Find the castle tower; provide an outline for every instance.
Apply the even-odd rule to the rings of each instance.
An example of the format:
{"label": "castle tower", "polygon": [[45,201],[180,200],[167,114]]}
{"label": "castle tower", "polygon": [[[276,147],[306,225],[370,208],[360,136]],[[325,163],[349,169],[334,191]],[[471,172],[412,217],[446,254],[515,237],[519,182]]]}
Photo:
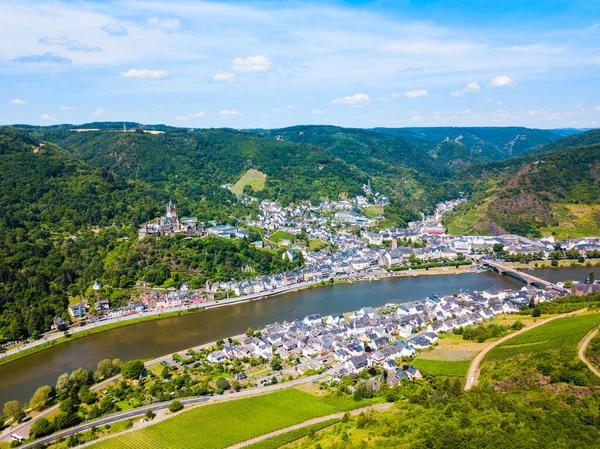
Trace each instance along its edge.
{"label": "castle tower", "polygon": [[175,204],[170,200],[166,208],[166,216],[173,221],[177,221],[177,213]]}

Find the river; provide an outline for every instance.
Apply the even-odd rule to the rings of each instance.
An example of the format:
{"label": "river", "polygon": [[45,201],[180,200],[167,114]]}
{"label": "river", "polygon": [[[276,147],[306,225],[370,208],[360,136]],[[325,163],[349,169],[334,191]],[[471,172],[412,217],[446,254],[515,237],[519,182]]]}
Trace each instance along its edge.
{"label": "river", "polygon": [[[106,358],[119,358],[123,360],[154,358],[181,350],[245,332],[248,327],[257,328],[276,321],[292,320],[316,313],[323,315],[356,310],[364,306],[380,306],[390,302],[399,303],[420,299],[432,294],[447,295],[463,290],[483,290],[495,285],[516,290],[524,285],[511,278],[490,273],[392,278],[377,281],[329,286],[288,293],[271,298],[158,320],[145,322],[106,331],[59,345],[0,367],[0,405],[8,400],[16,399],[22,402],[29,400],[36,388],[44,384],[53,385],[60,374],[82,367],[86,369],[95,369],[97,362]],[[562,281],[568,278],[581,279],[587,275],[587,269],[567,269],[537,270],[533,273],[552,281]]]}

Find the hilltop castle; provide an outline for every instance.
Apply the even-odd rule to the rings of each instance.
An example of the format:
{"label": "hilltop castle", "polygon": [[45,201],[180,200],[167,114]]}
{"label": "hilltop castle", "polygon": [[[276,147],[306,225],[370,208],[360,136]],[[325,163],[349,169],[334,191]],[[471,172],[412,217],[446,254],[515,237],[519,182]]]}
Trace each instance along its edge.
{"label": "hilltop castle", "polygon": [[159,236],[162,234],[169,234],[179,232],[194,234],[199,232],[197,225],[197,218],[193,217],[183,218],[180,221],[176,206],[171,199],[166,206],[166,215],[152,222],[146,222],[139,230],[138,236],[141,240],[148,235],[154,235]]}

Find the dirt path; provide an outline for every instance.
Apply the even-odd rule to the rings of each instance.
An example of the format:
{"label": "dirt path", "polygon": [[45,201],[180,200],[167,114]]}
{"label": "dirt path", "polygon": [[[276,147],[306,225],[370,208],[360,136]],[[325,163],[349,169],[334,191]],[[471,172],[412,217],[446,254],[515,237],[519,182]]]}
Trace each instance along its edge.
{"label": "dirt path", "polygon": [[[298,429],[311,425],[326,421],[332,419],[344,417],[344,412],[334,414],[315,418],[310,420],[269,433],[259,436],[231,446],[226,449],[239,449],[275,436],[279,435]],[[371,410],[384,411],[390,408],[394,403],[386,403],[382,404],[377,404],[348,412],[352,415],[356,415],[362,412]]]}
{"label": "dirt path", "polygon": [[579,347],[578,356],[588,367],[595,375],[600,377],[600,373],[589,361],[585,356],[585,351],[589,343],[595,336],[599,331],[600,329],[596,328],[587,334],[581,342],[580,341]]}
{"label": "dirt path", "polygon": [[464,390],[468,390],[477,385],[480,372],[480,368],[479,366],[486,354],[495,347],[504,342],[518,335],[537,327],[559,318],[576,315],[584,312],[588,309],[584,309],[564,315],[557,315],[542,320],[532,325],[510,334],[495,341],[481,351],[474,359],[470,366],[465,383]]}

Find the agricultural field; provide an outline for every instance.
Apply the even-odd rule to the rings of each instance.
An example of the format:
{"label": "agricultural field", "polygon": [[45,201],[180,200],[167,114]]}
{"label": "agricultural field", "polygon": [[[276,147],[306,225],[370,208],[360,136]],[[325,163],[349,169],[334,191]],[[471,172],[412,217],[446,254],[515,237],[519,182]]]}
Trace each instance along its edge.
{"label": "agricultural field", "polygon": [[484,362],[502,361],[520,355],[530,355],[549,350],[557,350],[563,352],[571,352],[575,355],[577,345],[584,336],[592,329],[600,324],[600,314],[596,313],[569,317],[559,318],[550,322],[516,336],[493,348],[484,358]]}
{"label": "agricultural field", "polygon": [[445,376],[452,377],[465,377],[468,371],[471,361],[470,359],[460,360],[432,360],[420,358],[417,358],[412,361],[412,365],[416,366],[423,375]]}
{"label": "agricultural field", "polygon": [[240,195],[243,191],[244,187],[247,185],[251,186],[254,191],[259,191],[264,189],[267,176],[266,174],[254,169],[249,169],[230,189],[232,193],[236,195]]}
{"label": "agricultural field", "polygon": [[183,411],[171,418],[142,429],[100,442],[90,447],[97,449],[153,448],[170,449],[189,448],[220,449],[280,429],[294,425],[316,417],[328,415],[368,405],[368,401],[355,401],[348,397],[337,397],[333,396],[319,397],[291,388],[273,393],[212,404]]}
{"label": "agricultural field", "polygon": [[307,248],[311,251],[319,251],[320,249],[327,248],[331,246],[329,242],[319,239],[311,239],[309,242],[309,248]]}
{"label": "agricultural field", "polygon": [[340,419],[332,419],[307,426],[284,433],[247,446],[244,449],[277,449],[298,440],[307,436],[312,432],[315,432],[340,422]]}

